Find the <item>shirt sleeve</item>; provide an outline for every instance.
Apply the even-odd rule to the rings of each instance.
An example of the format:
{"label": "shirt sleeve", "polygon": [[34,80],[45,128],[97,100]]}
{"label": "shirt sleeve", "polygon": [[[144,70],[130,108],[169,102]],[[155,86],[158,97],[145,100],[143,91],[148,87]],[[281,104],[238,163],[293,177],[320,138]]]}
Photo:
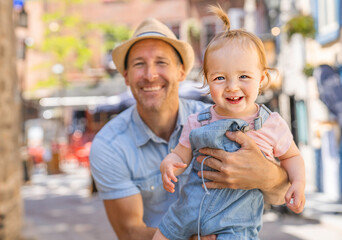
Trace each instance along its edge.
{"label": "shirt sleeve", "polygon": [[136,185],[133,182],[131,178],[131,174],[126,162],[124,155],[120,149],[115,147],[110,143],[103,139],[99,138],[95,138],[93,142],[91,147],[90,158],[90,162],[91,172],[94,179],[101,199],[114,199],[121,198],[133,195],[140,193],[140,191]]}
{"label": "shirt sleeve", "polygon": [[274,121],[274,128],[272,129],[276,129],[275,134],[274,156],[277,157],[281,156],[287,152],[291,145],[293,140],[293,136],[289,128],[289,127],[283,118],[277,113],[272,113],[273,123]]}
{"label": "shirt sleeve", "polygon": [[194,121],[197,121],[197,114],[193,114],[189,116],[186,123],[183,127],[183,129],[181,135],[179,139],[179,143],[183,145],[184,147],[191,148],[190,140],[189,138],[191,130],[194,129]]}

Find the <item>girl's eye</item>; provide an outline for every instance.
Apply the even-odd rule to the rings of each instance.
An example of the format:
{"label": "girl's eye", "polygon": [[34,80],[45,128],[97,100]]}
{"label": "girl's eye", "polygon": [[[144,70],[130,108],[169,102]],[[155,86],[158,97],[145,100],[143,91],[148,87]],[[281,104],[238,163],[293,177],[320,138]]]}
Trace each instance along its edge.
{"label": "girl's eye", "polygon": [[241,75],[240,77],[241,79],[245,79],[250,78],[246,75]]}
{"label": "girl's eye", "polygon": [[226,79],[222,76],[218,76],[220,77],[217,77],[213,80],[224,80]]}

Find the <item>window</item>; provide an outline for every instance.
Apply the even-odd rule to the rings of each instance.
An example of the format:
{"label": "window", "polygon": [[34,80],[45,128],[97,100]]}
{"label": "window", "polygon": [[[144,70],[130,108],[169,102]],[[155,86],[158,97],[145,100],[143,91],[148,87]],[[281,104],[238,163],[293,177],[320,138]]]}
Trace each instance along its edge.
{"label": "window", "polygon": [[174,23],[170,24],[166,24],[172,31],[176,36],[179,40],[180,38],[180,27],[179,23]]}
{"label": "window", "polygon": [[209,17],[204,17],[202,20],[202,28],[203,30],[201,32],[200,40],[202,52],[204,54],[206,48],[209,43],[217,33],[223,30],[222,25],[222,24],[217,18],[212,16],[207,16]]}
{"label": "window", "polygon": [[331,42],[337,40],[339,35],[340,21],[340,4],[341,4],[339,0],[315,0],[314,8],[314,12],[317,29],[316,40],[321,44],[326,44]]}
{"label": "window", "polygon": [[25,60],[26,54],[26,47],[25,40],[24,38],[20,38],[18,39],[16,45],[17,43],[16,53],[17,59]]}
{"label": "window", "polygon": [[[202,18],[202,28],[200,40],[201,44],[201,50],[204,55],[204,53],[206,48],[209,43],[217,33],[224,31],[223,25],[221,20],[219,20],[216,16],[212,15],[213,16],[207,16]],[[245,13],[243,9],[239,8],[230,8],[228,11],[228,15],[230,19],[231,27],[231,29],[238,29],[243,27],[244,25],[244,19]]]}

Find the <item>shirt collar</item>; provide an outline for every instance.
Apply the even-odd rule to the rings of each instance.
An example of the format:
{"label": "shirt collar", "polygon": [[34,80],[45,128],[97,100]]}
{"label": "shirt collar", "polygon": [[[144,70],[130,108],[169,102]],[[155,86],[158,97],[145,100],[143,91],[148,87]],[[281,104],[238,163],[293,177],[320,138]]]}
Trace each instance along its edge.
{"label": "shirt collar", "polygon": [[184,101],[187,101],[183,99],[180,99],[179,104],[178,116],[177,121],[176,127],[183,126],[184,126],[186,122],[188,117],[189,111],[187,111],[185,106]]}
{"label": "shirt collar", "polygon": [[[151,140],[157,143],[168,143],[165,140],[155,135],[150,129],[144,122],[141,118],[137,110],[137,109],[136,105],[133,110],[133,121],[135,124],[136,128],[134,131],[136,135],[135,141],[137,147],[140,147],[145,144],[150,140]],[[187,114],[186,110],[184,106],[183,100],[179,100],[179,107],[177,121],[176,123],[175,130],[177,130],[181,127],[183,127],[187,119]]]}

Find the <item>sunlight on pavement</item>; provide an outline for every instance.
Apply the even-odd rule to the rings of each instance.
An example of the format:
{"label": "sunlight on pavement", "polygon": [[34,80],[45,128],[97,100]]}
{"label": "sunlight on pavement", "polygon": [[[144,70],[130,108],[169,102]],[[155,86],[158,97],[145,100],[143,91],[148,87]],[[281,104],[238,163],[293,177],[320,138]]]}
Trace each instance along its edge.
{"label": "sunlight on pavement", "polygon": [[[103,204],[97,195],[92,196],[90,192],[90,187],[91,183],[89,169],[70,164],[61,167],[62,173],[60,174],[48,175],[44,167],[36,169],[31,179],[31,183],[22,187],[22,194],[24,201],[24,209],[25,211],[23,235],[28,239],[33,240],[63,240],[67,239],[98,240],[117,239],[107,219]],[[266,210],[263,219],[264,224],[260,234],[260,239],[265,240],[314,240],[318,239],[341,240],[342,232],[340,226],[342,222],[341,215],[326,215],[322,215],[318,210],[323,210],[317,206],[325,204],[323,208],[328,212],[334,210],[339,209],[341,205],[328,204],[319,198],[312,202],[312,195],[308,200],[306,212],[314,214],[301,215],[285,214],[279,210],[273,209]],[[313,216],[319,216],[319,218]]]}
{"label": "sunlight on pavement", "polygon": [[283,227],[283,231],[287,233],[291,234],[299,238],[299,239],[308,240],[320,240],[324,239],[331,240],[341,240],[342,238],[342,230],[340,230],[341,232],[339,233],[332,229],[328,226],[321,227],[316,225],[310,225],[300,226],[302,225],[296,226],[289,226],[289,225]]}
{"label": "sunlight on pavement", "polygon": [[24,212],[25,210],[23,233],[23,239],[38,240],[57,240],[74,239],[91,240],[96,239],[98,240],[117,239],[107,219],[102,202],[97,195],[91,196],[90,187],[91,182],[89,169],[73,165],[61,166],[61,174],[48,175],[45,168],[41,166],[35,170],[30,183],[22,187],[22,196],[24,200]]}

